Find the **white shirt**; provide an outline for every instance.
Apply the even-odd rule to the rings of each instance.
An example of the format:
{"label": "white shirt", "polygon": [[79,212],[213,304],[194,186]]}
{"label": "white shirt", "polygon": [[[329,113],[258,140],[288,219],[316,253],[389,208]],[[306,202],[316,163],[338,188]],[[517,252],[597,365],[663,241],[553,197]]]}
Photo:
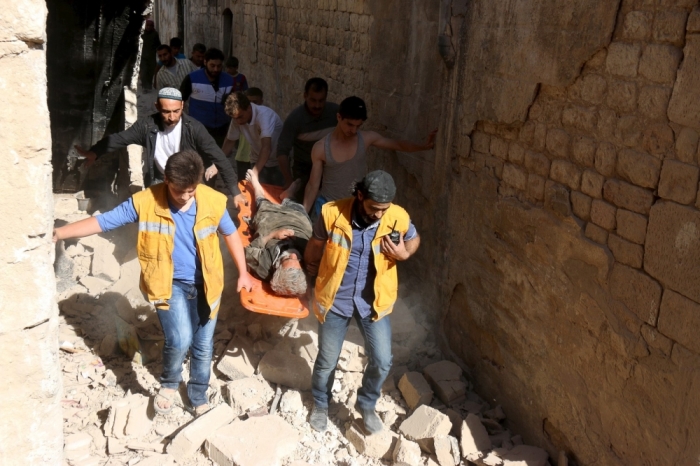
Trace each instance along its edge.
{"label": "white shirt", "polygon": [[265,167],[274,167],[278,166],[277,157],[277,145],[283,126],[283,122],[277,113],[269,107],[261,106],[251,103],[252,111],[252,115],[250,123],[243,125],[239,125],[232,119],[226,139],[233,140],[239,140],[241,131],[251,145],[250,163],[254,166],[259,157],[262,145],[261,139],[267,137],[271,138],[271,152]]}
{"label": "white shirt", "polygon": [[164,169],[167,161],[170,156],[180,151],[182,128],[182,118],[180,121],[173,127],[169,127],[162,131],[158,131],[156,140],[154,157],[156,166],[161,173],[164,173]]}

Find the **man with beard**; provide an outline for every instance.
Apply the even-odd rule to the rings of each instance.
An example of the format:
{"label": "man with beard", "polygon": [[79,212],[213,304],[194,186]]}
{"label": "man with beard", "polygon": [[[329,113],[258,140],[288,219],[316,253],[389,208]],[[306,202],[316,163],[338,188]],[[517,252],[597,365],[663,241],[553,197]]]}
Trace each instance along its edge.
{"label": "man with beard", "polygon": [[365,340],[365,349],[369,359],[357,397],[356,407],[362,416],[367,433],[376,434],[384,428],[375,410],[375,406],[392,363],[390,314],[397,299],[398,285],[396,262],[406,260],[416,252],[420,243],[420,238],[405,209],[391,203],[397,191],[393,178],[385,171],[377,170],[366,175],[354,188],[353,197],[330,202],[324,205],[306,248],[304,258],[309,276],[316,276],[315,292],[310,305],[319,321],[318,342],[319,351],[312,374],[312,389],[315,405],[309,420],[311,427],[320,433],[327,429],[328,407],[335,378],[334,374],[350,321],[355,319]]}
{"label": "man with beard", "polygon": [[166,45],[162,45],[157,48],[158,57],[162,65],[156,76],[156,89],[159,90],[166,87],[179,88],[184,79],[192,72],[196,70],[195,65],[189,60],[176,58],[171,46]]}
{"label": "man with beard", "polygon": [[204,62],[204,67],[189,74],[183,81],[180,88],[184,101],[189,100],[189,115],[204,125],[206,129],[220,147],[225,140],[231,118],[225,113],[225,99],[232,92],[234,83],[231,76],[223,72],[224,56],[223,52],[217,49],[211,48],[205,53]]}
{"label": "man with beard", "polygon": [[86,166],[90,166],[99,156],[135,144],[145,148],[143,160],[143,172],[144,186],[148,187],[163,181],[166,162],[171,155],[184,150],[195,150],[202,158],[205,166],[216,166],[221,173],[225,183],[232,195],[236,196],[235,202],[243,202],[244,198],[237,186],[237,177],[229,160],[225,157],[220,148],[199,122],[182,113],[183,105],[181,93],[178,89],[165,87],[159,91],[156,106],[158,112],[140,119],[127,130],[106,136],[86,151],[76,145],[75,150],[86,159]]}

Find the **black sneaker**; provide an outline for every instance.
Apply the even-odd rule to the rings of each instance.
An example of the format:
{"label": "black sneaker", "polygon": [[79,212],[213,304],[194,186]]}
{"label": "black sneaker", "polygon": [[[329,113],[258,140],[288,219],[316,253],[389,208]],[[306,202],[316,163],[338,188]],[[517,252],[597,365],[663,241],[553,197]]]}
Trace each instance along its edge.
{"label": "black sneaker", "polygon": [[370,435],[376,434],[382,431],[384,428],[383,424],[380,418],[374,409],[368,410],[358,409],[360,412],[364,421],[365,429]]}
{"label": "black sneaker", "polygon": [[327,430],[328,414],[328,408],[321,408],[314,406],[310,416],[309,423],[313,429],[319,432],[324,432]]}

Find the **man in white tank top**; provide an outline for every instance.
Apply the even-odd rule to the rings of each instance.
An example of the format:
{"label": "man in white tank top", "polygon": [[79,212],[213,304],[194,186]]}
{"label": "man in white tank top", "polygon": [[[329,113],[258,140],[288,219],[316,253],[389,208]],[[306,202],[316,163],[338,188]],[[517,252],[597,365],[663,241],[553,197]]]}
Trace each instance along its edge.
{"label": "man in white tank top", "polygon": [[387,150],[406,152],[415,152],[433,149],[437,130],[431,131],[425,144],[387,138],[373,131],[360,131],[361,126],[367,118],[366,104],[361,98],[353,96],[341,101],[337,116],[337,124],[334,131],[314,145],[311,154],[312,168],[309,180],[304,193],[304,208],[311,213],[312,219],[316,218],[322,205],[327,202],[348,197],[352,191],[353,184],[363,178],[367,172],[366,151],[372,146]]}

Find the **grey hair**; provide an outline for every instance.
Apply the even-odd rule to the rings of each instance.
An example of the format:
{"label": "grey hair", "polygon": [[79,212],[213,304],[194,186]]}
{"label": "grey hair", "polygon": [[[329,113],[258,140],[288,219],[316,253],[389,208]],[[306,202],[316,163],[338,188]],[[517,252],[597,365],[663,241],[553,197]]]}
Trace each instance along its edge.
{"label": "grey hair", "polygon": [[282,253],[275,262],[274,266],[275,270],[270,283],[272,290],[277,294],[281,296],[301,296],[305,294],[307,290],[307,279],[303,270],[295,268],[285,268],[281,267],[282,260],[293,252],[299,255],[298,251],[294,250],[289,250]]}

